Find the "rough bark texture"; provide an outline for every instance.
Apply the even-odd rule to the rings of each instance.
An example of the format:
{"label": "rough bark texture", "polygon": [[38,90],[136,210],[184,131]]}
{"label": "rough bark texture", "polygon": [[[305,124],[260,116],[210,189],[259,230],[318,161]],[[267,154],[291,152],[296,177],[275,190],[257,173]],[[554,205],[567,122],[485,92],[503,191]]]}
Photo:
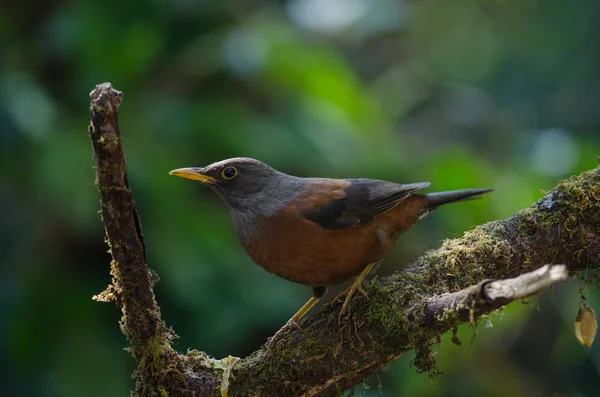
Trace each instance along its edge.
{"label": "rough bark texture", "polygon": [[[337,317],[341,302],[331,302],[301,323],[302,329],[287,332],[269,355],[263,346],[247,358],[215,360],[198,351],[179,354],[171,348],[172,331],[166,327],[155,300],[152,287],[157,277],[146,265],[144,239],[128,181],[117,116],[122,96],[106,82],[92,91],[90,136],[93,144],[103,220],[113,259],[111,264],[112,284],[96,300],[115,300],[123,312],[121,327],[131,344],[131,351],[138,364],[135,394],[141,396],[206,396],[215,395],[244,396],[328,396],[337,395],[361,381],[410,349],[416,349],[415,365],[419,370],[435,372],[431,343],[443,333],[469,321],[476,322],[478,317],[564,279],[566,272],[573,275],[587,269],[587,280],[597,279],[600,256],[600,167],[559,183],[557,187],[530,207],[505,220],[487,223],[468,232],[460,238],[445,241],[441,248],[426,253],[407,269],[391,276],[366,283],[365,289],[371,300],[359,298],[352,300],[352,316],[339,327]],[[538,269],[545,264],[565,264]]]}
{"label": "rough bark texture", "polygon": [[212,391],[218,386],[219,381],[213,371],[204,371],[199,367],[194,377],[180,378],[172,375],[190,367],[185,358],[173,350],[170,343],[175,335],[164,323],[153,292],[153,285],[159,277],[146,266],[146,249],[140,221],[129,184],[118,122],[117,112],[122,100],[122,93],[113,89],[109,82],[96,87],[91,94],[91,120],[89,132],[93,147],[96,170],[96,184],[100,193],[101,213],[112,258],[111,267],[112,282],[105,291],[93,298],[100,301],[114,300],[123,313],[121,328],[131,344],[131,352],[138,364],[136,394],[142,396],[190,395],[188,390],[193,388]]}

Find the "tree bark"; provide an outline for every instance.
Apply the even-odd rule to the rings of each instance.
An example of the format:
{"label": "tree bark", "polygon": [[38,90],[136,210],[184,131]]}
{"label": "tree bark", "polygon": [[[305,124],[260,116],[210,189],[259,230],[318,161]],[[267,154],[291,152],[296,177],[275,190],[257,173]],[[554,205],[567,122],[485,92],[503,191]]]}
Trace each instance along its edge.
{"label": "tree bark", "polygon": [[437,373],[430,345],[445,332],[465,322],[477,322],[478,317],[537,292],[584,270],[588,271],[587,280],[598,279],[600,258],[600,167],[563,181],[540,200],[506,220],[487,223],[465,233],[463,237],[445,241],[439,249],[427,252],[406,269],[391,276],[364,283],[369,300],[357,296],[352,302],[350,318],[338,325],[337,316],[342,302],[331,302],[301,323],[302,329],[286,332],[270,353],[263,346],[246,358],[216,360],[197,350],[182,355],[171,348],[174,333],[165,324],[153,293],[153,286],[159,277],[146,266],[146,250],[140,221],[128,180],[117,114],[123,96],[107,82],[96,87],[91,94],[91,122],[89,130],[93,146],[102,217],[113,260],[111,266],[112,284],[94,299],[105,301],[114,300],[123,313],[121,327],[131,344],[131,352],[137,362],[135,396],[314,396],[331,396],[340,394],[409,350],[415,349],[417,353],[414,363],[418,370]]}

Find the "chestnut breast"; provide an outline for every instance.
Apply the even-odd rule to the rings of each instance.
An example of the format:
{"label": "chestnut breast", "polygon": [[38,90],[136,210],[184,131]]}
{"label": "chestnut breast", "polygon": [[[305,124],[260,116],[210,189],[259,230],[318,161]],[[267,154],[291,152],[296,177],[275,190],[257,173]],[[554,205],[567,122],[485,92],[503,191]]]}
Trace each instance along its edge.
{"label": "chestnut breast", "polygon": [[419,195],[412,195],[385,212],[364,223],[338,228],[326,228],[306,215],[308,210],[313,209],[320,211],[327,207],[332,201],[345,199],[350,182],[346,180],[320,180],[307,186],[291,203],[271,217],[260,217],[257,229],[252,239],[244,243],[244,247],[255,263],[272,273],[291,281],[310,286],[324,286],[341,282],[359,274],[367,264],[380,260],[400,235],[418,221],[421,208],[426,205],[424,197]]}

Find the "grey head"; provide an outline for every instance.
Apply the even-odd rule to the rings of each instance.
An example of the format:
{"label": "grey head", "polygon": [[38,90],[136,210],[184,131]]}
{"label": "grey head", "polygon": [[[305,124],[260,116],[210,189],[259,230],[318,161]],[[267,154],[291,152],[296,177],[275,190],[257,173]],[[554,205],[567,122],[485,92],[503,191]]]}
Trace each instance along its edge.
{"label": "grey head", "polygon": [[221,197],[229,207],[240,239],[245,240],[258,225],[259,216],[271,217],[284,208],[294,199],[306,183],[305,179],[292,176],[278,171],[264,163],[255,159],[239,157],[219,161],[204,167],[191,167],[172,170],[169,174],[205,183]]}

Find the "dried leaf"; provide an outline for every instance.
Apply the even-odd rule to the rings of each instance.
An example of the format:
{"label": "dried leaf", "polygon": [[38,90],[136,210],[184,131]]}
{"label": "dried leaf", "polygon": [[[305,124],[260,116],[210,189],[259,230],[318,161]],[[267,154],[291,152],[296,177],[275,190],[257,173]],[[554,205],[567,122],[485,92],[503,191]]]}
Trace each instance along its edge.
{"label": "dried leaf", "polygon": [[578,314],[575,321],[575,334],[577,338],[582,345],[586,345],[588,348],[591,347],[595,338],[597,329],[597,321],[595,313],[593,309],[587,306],[582,306],[579,310]]}

